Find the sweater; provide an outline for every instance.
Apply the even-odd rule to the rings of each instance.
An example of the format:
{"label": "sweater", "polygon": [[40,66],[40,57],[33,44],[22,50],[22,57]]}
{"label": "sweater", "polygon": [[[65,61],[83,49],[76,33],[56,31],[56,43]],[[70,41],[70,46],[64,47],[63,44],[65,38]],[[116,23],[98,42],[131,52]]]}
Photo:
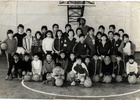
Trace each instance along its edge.
{"label": "sweater", "polygon": [[44,63],[43,68],[43,69],[45,73],[52,73],[54,68],[55,68],[55,62],[53,60],[50,62],[49,62],[46,60],[45,59],[43,65]]}
{"label": "sweater", "polygon": [[32,67],[31,64],[32,61],[30,59],[27,61],[24,60],[22,66],[22,71],[29,72],[31,72]]}
{"label": "sweater", "polygon": [[42,48],[45,54],[46,52],[47,51],[52,51],[54,39],[50,38],[45,38],[44,40],[43,38],[42,44]]}
{"label": "sweater", "polygon": [[130,72],[134,72],[136,75],[138,72],[138,65],[135,61],[133,64],[130,64],[128,61],[126,64],[126,73],[129,74]]}
{"label": "sweater", "polygon": [[107,66],[103,60],[102,62],[102,73],[106,75],[111,75],[113,72],[113,65],[112,60]]}
{"label": "sweater", "polygon": [[37,61],[33,60],[32,63],[32,70],[33,74],[37,73],[37,74],[41,75],[42,67],[42,61],[40,60]]}

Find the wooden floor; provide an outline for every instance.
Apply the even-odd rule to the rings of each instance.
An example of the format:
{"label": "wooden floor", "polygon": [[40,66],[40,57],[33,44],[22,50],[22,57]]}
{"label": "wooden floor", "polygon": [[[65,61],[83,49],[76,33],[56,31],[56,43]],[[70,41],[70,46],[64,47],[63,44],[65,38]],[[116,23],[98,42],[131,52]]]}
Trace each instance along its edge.
{"label": "wooden floor", "polygon": [[[127,83],[113,83],[109,84],[99,83],[93,83],[93,86],[90,88],[86,88],[82,85],[74,86],[69,86],[59,87],[51,86],[50,82],[48,85],[45,85],[41,83],[43,82],[24,82],[24,86],[25,85],[30,88],[36,90],[41,91],[44,93],[48,93],[65,95],[78,96],[102,96],[113,95],[117,95],[127,93],[138,90],[140,89],[140,80],[138,80],[137,84],[132,85]],[[39,93],[36,92],[28,89],[22,86],[21,81],[14,79],[11,81],[5,81],[4,79],[6,75],[7,71],[7,67],[6,60],[5,56],[1,57],[0,58],[0,74],[1,72],[0,79],[0,98],[20,98],[24,99],[22,98],[28,99],[26,98],[33,99],[68,99],[90,99],[92,98],[74,97],[67,97],[56,95],[55,96]],[[92,99],[97,100],[140,100],[140,92],[138,92],[136,93],[123,96],[107,97],[95,97]],[[139,62],[140,64],[140,60],[136,60]]]}

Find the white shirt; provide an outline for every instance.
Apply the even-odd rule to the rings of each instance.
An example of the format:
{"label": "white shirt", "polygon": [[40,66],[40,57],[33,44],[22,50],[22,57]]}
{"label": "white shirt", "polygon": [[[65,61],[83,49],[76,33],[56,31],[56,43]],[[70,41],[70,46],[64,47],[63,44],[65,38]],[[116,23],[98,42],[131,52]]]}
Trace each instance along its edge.
{"label": "white shirt", "polygon": [[42,61],[40,60],[37,61],[33,60],[32,63],[32,71],[34,75],[36,73],[40,75],[41,74],[42,66]]}
{"label": "white shirt", "polygon": [[46,51],[52,51],[52,50],[54,39],[50,38],[45,38],[44,40],[43,38],[42,47],[43,50],[46,54]]}
{"label": "white shirt", "polygon": [[135,62],[132,64],[131,65],[128,61],[126,64],[126,73],[129,74],[131,72],[135,72],[136,75],[138,71],[138,66],[136,62]]}
{"label": "white shirt", "polygon": [[131,55],[131,43],[129,42],[127,43],[126,44],[126,45],[123,49],[123,50],[126,54]]}

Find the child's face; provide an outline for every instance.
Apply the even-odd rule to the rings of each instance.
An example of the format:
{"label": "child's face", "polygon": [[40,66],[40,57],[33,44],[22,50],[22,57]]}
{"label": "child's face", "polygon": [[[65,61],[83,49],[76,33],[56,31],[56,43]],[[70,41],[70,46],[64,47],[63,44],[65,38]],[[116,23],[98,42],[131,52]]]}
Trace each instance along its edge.
{"label": "child's face", "polygon": [[100,28],[97,30],[102,33],[104,33],[104,29]]}
{"label": "child's face", "polygon": [[60,54],[61,58],[65,58],[65,53],[62,53]]}
{"label": "child's face", "polygon": [[96,55],[93,56],[94,60],[98,60],[100,58]]}
{"label": "child's face", "polygon": [[108,35],[109,39],[113,39],[113,37],[114,37],[112,32],[111,31]]}
{"label": "child's face", "polygon": [[111,31],[115,32],[115,30],[112,26],[111,28],[110,26],[109,31]]}
{"label": "child's face", "polygon": [[33,58],[36,62],[39,58],[36,54]]}
{"label": "child's face", "polygon": [[92,30],[90,30],[89,33],[89,35],[92,35],[90,36],[94,35],[94,31]]}
{"label": "child's face", "polygon": [[85,39],[84,36],[81,36],[80,38],[80,42],[84,42]]}
{"label": "child's face", "polygon": [[68,33],[70,37],[73,37],[73,32],[72,31],[68,31],[70,32]]}
{"label": "child's face", "polygon": [[89,58],[85,58],[85,63],[89,64],[88,63],[90,62],[90,59]]}
{"label": "child's face", "polygon": [[63,34],[59,31],[60,32],[57,32],[58,37],[61,37],[62,35]]}
{"label": "child's face", "polygon": [[66,27],[66,32],[70,31],[68,30],[72,28],[69,26]]}
{"label": "child's face", "polygon": [[101,34],[98,34],[97,37],[99,39],[101,39]]}
{"label": "child's face", "polygon": [[29,31],[26,32],[27,36],[31,36],[31,32]]}
{"label": "child's face", "polygon": [[44,27],[41,31],[42,33],[46,33],[47,31]]}
{"label": "child's face", "polygon": [[134,59],[129,59],[129,63],[133,63],[134,61]]}
{"label": "child's face", "polygon": [[80,23],[81,25],[85,25],[85,21],[82,19],[81,18]]}
{"label": "child's face", "polygon": [[106,41],[106,37],[104,36],[101,37],[102,41]]}
{"label": "child's face", "polygon": [[121,31],[117,32],[119,33],[122,38],[122,35],[125,34]]}
{"label": "child's face", "polygon": [[118,56],[116,57],[117,61],[121,61],[121,57]]}
{"label": "child's face", "polygon": [[29,56],[25,56],[24,59],[26,61],[30,60],[29,59]]}
{"label": "child's face", "polygon": [[115,35],[114,38],[116,42],[119,38],[119,36]]}
{"label": "child's face", "polygon": [[126,44],[129,40],[129,38],[125,37],[124,36],[124,41]]}
{"label": "child's face", "polygon": [[16,55],[15,54],[13,58],[15,59],[13,60],[18,60],[20,58]]}
{"label": "child's face", "polygon": [[11,33],[7,35],[9,36],[7,37],[12,38],[13,36],[13,34]]}
{"label": "child's face", "polygon": [[52,60],[52,56],[51,55],[47,55],[46,58],[46,60],[51,61]]}
{"label": "child's face", "polygon": [[81,65],[82,61],[81,59],[77,59],[76,62],[77,60],[77,64]]}
{"label": "child's face", "polygon": [[108,57],[107,55],[104,59],[107,61],[111,60],[110,59],[109,55]]}
{"label": "child's face", "polygon": [[70,59],[74,60],[73,59],[75,58],[75,55],[74,54],[70,54]]}
{"label": "child's face", "polygon": [[18,30],[19,33],[21,33],[25,30],[21,27],[19,27]]}
{"label": "child's face", "polygon": [[52,36],[52,35],[49,31],[47,34],[48,39],[49,38],[53,37]]}
{"label": "child's face", "polygon": [[116,56],[112,55],[111,58],[112,62],[116,62]]}
{"label": "child's face", "polygon": [[81,30],[77,30],[77,34],[78,36],[83,33],[82,32]]}
{"label": "child's face", "polygon": [[37,34],[37,39],[40,39],[41,38],[40,34]]}
{"label": "child's face", "polygon": [[54,26],[53,30],[56,32],[59,28],[57,27],[59,26]]}

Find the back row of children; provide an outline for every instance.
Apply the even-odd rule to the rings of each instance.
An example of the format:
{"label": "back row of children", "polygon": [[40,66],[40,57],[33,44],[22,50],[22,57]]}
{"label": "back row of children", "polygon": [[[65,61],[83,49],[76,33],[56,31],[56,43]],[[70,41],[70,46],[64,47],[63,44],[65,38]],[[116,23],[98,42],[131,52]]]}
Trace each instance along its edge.
{"label": "back row of children", "polygon": [[[41,61],[43,61],[47,58],[45,58],[45,54],[52,54],[54,59],[55,63],[59,61],[56,60],[60,60],[59,57],[65,55],[66,58],[69,58],[71,53],[73,52],[76,56],[80,55],[82,60],[83,61],[88,54],[89,56],[90,54],[89,59],[93,59],[94,56],[97,56],[102,60],[107,57],[111,58],[112,62],[114,63],[116,62],[116,58],[119,54],[120,55],[122,56],[118,56],[122,58],[124,62],[122,67],[125,71],[126,69],[126,63],[128,62],[128,58],[130,55],[134,55],[135,49],[136,48],[134,44],[129,40],[129,36],[128,34],[124,34],[124,30],[119,28],[118,32],[114,32],[116,28],[115,25],[110,25],[109,28],[108,36],[103,32],[105,32],[105,28],[103,25],[99,26],[96,36],[93,35],[95,35],[94,28],[85,25],[86,21],[85,19],[81,18],[79,20],[79,26],[76,30],[76,35],[70,24],[66,24],[65,28],[66,32],[63,33],[59,28],[59,24],[54,24],[52,28],[53,28],[53,31],[47,29],[47,26],[42,26],[41,31],[42,32],[38,31],[36,32],[34,37],[32,37],[31,32],[32,32],[30,28],[27,29],[25,34],[24,31],[24,27],[21,23],[18,27],[17,26],[18,32],[13,35],[13,31],[8,29],[7,34],[8,38],[4,41],[3,42],[7,43],[8,47],[6,51],[7,58],[8,64],[8,68],[10,68],[11,59],[12,55],[16,52],[23,55],[26,52],[33,56],[37,55]],[[62,64],[62,62],[61,61],[62,66],[68,64]],[[64,66],[64,71],[66,71],[66,69]],[[104,63],[107,65],[109,64]],[[89,72],[91,71],[92,72],[90,69]],[[69,70],[69,65],[68,68]]]}

